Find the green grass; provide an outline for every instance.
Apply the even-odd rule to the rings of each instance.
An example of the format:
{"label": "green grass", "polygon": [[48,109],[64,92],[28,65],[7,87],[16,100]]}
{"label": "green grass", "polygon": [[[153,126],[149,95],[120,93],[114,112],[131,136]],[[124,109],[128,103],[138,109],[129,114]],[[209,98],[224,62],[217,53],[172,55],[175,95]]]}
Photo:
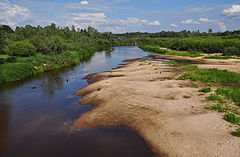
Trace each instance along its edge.
{"label": "green grass", "polygon": [[174,65],[179,64],[175,61],[169,61],[167,62],[162,62],[165,64],[170,64]]}
{"label": "green grass", "polygon": [[240,59],[240,58],[236,57],[228,56],[224,56],[216,55],[214,56],[207,56],[203,58],[206,59]]}
{"label": "green grass", "polygon": [[141,63],[137,66],[142,66],[147,64]]}
{"label": "green grass", "polygon": [[138,62],[145,62],[147,60],[140,59],[142,60],[138,60]]}
{"label": "green grass", "polygon": [[11,81],[14,81],[19,80],[26,77],[30,75],[32,75],[36,73],[36,71],[33,66],[33,65],[25,63],[5,63],[7,64],[0,65],[0,83]]}
{"label": "green grass", "polygon": [[194,65],[186,65],[182,67],[180,67],[180,69],[188,71],[192,71],[197,69],[198,67]]}
{"label": "green grass", "polygon": [[167,53],[171,55],[182,56],[194,57],[198,57],[202,56],[202,52],[194,51],[185,52],[173,51],[168,51]]}
{"label": "green grass", "polygon": [[220,70],[216,68],[213,68],[209,69],[198,69],[192,72],[186,73],[179,77],[178,80],[184,80],[189,79],[193,81],[211,82],[216,83],[235,83],[240,82],[240,74],[234,73],[236,72],[232,72],[225,70]]}
{"label": "green grass", "polygon": [[199,92],[208,93],[212,91],[212,89],[210,88],[203,88],[199,90]]}
{"label": "green grass", "polygon": [[228,99],[229,99],[235,102],[236,104],[236,105],[240,106],[240,87],[220,87],[222,88],[217,88],[217,93],[221,95],[222,95]]}
{"label": "green grass", "polygon": [[214,105],[205,107],[206,109],[211,110],[212,110],[220,112],[226,112],[221,104],[218,104]]}
{"label": "green grass", "polygon": [[224,118],[225,120],[234,124],[236,124],[240,122],[240,117],[238,117],[233,113],[231,113],[227,112],[226,114],[225,112]]}
{"label": "green grass", "polygon": [[235,136],[240,137],[240,128],[238,128],[238,130],[237,128],[235,132],[233,132],[234,137]]}
{"label": "green grass", "polygon": [[223,98],[218,95],[214,94],[210,94],[212,95],[206,97],[206,100],[211,101],[216,101],[220,103],[224,103],[224,102]]}
{"label": "green grass", "polygon": [[0,58],[8,59],[7,58],[11,56],[4,54],[0,54]]}

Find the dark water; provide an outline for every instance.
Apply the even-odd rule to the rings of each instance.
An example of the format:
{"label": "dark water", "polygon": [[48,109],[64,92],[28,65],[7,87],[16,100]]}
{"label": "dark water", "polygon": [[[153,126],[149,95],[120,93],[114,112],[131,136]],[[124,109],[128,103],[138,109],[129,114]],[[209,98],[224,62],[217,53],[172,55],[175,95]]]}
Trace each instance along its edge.
{"label": "dark water", "polygon": [[80,98],[72,94],[77,90],[87,85],[87,81],[81,79],[88,74],[112,69],[122,62],[123,59],[141,57],[148,55],[136,47],[116,47],[114,52],[110,53],[106,52],[96,52],[90,60],[73,67],[51,72],[40,74],[36,76],[12,83],[10,83],[0,86],[0,156],[11,157],[101,157],[150,157],[154,156],[141,137],[131,130],[124,128],[101,129],[85,130],[78,130],[72,127],[72,122],[82,114],[88,111],[91,107],[90,105],[82,106],[76,101]]}

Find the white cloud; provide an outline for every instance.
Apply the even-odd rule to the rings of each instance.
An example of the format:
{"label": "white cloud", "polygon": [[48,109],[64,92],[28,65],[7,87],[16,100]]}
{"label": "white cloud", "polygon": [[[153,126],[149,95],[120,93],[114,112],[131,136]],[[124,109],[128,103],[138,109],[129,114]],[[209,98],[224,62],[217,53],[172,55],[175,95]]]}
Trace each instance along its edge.
{"label": "white cloud", "polygon": [[240,19],[240,5],[236,4],[232,5],[230,8],[226,9],[223,9],[222,13],[223,15],[237,19]]}
{"label": "white cloud", "polygon": [[80,4],[85,5],[89,4],[88,3],[88,1],[81,1]]}
{"label": "white cloud", "polygon": [[2,1],[4,2],[0,2],[0,22],[1,24],[5,24],[10,26],[15,27],[18,23],[23,22],[30,18],[31,14],[31,12],[26,8],[22,7],[18,5],[12,4],[8,1]]}
{"label": "white cloud", "polygon": [[180,23],[185,24],[201,24],[199,22],[194,20],[195,19],[190,19],[183,21]]}
{"label": "white cloud", "polygon": [[218,28],[222,30],[222,31],[226,31],[227,29],[227,27],[224,23],[224,22],[218,20],[214,20],[206,18],[200,18],[197,20],[191,19],[180,22],[183,24],[214,24],[218,26]]}
{"label": "white cloud", "polygon": [[170,24],[171,27],[178,27],[178,25],[174,24]]}
{"label": "white cloud", "polygon": [[160,26],[161,25],[159,21],[153,21],[148,24],[151,26]]}

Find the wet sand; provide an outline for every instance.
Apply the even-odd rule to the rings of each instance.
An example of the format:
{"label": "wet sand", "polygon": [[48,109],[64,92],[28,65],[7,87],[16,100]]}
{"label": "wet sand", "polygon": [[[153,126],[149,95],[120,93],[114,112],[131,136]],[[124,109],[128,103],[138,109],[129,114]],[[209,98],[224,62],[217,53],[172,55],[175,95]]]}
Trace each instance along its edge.
{"label": "wet sand", "polygon": [[[76,128],[87,128],[114,127],[125,126],[135,131],[143,137],[156,156],[185,157],[203,157],[212,156],[223,157],[240,157],[240,138],[232,136],[231,132],[235,130],[236,126],[225,121],[220,113],[205,110],[205,106],[210,105],[204,98],[209,94],[202,94],[197,91],[204,85],[198,82],[200,88],[194,88],[191,81],[175,80],[180,74],[176,66],[164,64],[162,61],[145,61],[145,65],[139,66],[140,62],[131,59],[131,62],[120,66],[119,68],[104,72],[88,75],[86,78],[90,84],[75,93],[83,98],[78,99],[80,104],[92,104],[93,109],[79,117],[73,124]],[[201,68],[209,68],[211,67],[223,69],[229,69],[240,73],[239,65],[222,61],[201,61],[194,63]],[[165,59],[192,60],[186,57],[178,57],[169,55],[169,57],[165,56]],[[157,58],[164,58],[161,54],[154,57]]]}

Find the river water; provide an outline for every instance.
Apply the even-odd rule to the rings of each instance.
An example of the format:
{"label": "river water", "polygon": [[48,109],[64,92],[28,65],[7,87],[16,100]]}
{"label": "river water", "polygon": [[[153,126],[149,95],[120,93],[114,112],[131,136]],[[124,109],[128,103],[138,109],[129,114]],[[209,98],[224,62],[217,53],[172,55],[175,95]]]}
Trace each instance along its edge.
{"label": "river water", "polygon": [[83,78],[89,74],[109,70],[116,67],[125,59],[143,57],[149,54],[136,47],[127,46],[129,47],[115,47],[114,52],[96,52],[91,59],[73,67],[64,68],[59,70],[40,74],[15,82],[5,84],[0,86],[0,156],[7,157],[153,157],[153,154],[146,144],[143,139],[134,132],[126,128],[103,128],[87,130],[78,130],[72,127],[72,122],[82,114],[91,109],[90,105],[82,105],[78,104],[79,97],[74,95],[74,92],[88,84]]}

